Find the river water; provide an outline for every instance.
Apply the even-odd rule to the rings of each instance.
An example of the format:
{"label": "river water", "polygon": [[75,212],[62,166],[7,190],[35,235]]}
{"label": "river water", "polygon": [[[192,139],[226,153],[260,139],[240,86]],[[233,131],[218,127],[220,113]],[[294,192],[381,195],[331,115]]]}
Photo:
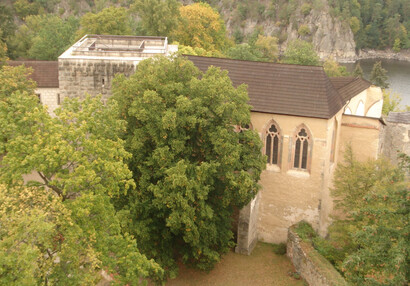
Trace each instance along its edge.
{"label": "river water", "polygon": [[[382,67],[387,70],[388,81],[390,85],[389,89],[394,93],[398,94],[402,97],[401,106],[403,109],[405,105],[410,105],[410,62],[393,60],[382,60]],[[365,60],[360,60],[360,66],[362,67],[365,79],[369,80],[372,68],[375,62],[380,61],[375,59],[369,59]],[[342,64],[347,67],[348,71],[353,71],[355,67],[355,64]]]}

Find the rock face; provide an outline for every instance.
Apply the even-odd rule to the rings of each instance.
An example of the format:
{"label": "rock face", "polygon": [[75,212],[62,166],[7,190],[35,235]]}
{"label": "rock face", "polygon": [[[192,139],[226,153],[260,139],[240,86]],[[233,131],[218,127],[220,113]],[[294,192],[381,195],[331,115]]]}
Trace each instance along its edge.
{"label": "rock face", "polygon": [[[311,11],[306,15],[302,13],[300,4],[290,16],[288,25],[284,25],[284,22],[279,20],[277,16],[255,18],[250,16],[240,23],[234,22],[236,10],[234,4],[227,8],[220,9],[225,21],[229,33],[233,36],[234,31],[239,29],[245,36],[251,34],[255,29],[262,28],[265,34],[278,37],[281,44],[279,48],[283,53],[289,41],[299,38],[313,43],[317,53],[323,60],[330,57],[340,62],[351,62],[356,60],[357,56],[355,50],[356,46],[353,34],[348,23],[344,23],[339,19],[331,16],[328,1],[322,0],[320,5],[316,8],[312,7]],[[280,11],[283,7],[279,4],[276,11]],[[218,7],[224,7],[221,3]],[[300,31],[301,27],[306,30]],[[266,7],[269,6],[265,3]],[[264,1],[259,2],[264,3]]]}
{"label": "rock face", "polygon": [[[288,37],[287,42],[299,38],[309,41],[311,39],[316,51],[321,59],[325,59],[331,57],[340,62],[348,62],[355,61],[357,57],[355,50],[356,44],[355,46],[354,36],[348,24],[347,23],[343,23],[338,19],[332,17],[329,13],[329,7],[326,0],[322,8],[319,10],[313,10],[305,18],[298,10],[295,14],[287,29]],[[302,36],[298,31],[302,25],[308,27],[310,31],[310,34]]]}

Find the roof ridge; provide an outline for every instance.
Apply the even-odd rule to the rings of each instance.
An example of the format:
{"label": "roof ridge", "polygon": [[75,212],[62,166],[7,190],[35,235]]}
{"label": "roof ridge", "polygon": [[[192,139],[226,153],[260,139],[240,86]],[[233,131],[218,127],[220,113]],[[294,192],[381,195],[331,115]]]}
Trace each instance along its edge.
{"label": "roof ridge", "polygon": [[292,66],[301,67],[316,68],[320,70],[324,70],[323,67],[324,66],[307,65],[293,64],[286,63],[268,62],[253,60],[234,59],[228,58],[219,57],[209,56],[201,56],[185,54],[182,54],[182,56],[188,57],[205,58],[233,61],[244,62],[261,63],[259,64],[273,65]]}

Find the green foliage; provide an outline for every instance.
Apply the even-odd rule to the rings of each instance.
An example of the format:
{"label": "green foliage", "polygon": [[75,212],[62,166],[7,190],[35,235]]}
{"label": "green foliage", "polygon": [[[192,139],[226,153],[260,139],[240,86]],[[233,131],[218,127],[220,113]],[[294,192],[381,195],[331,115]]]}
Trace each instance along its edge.
{"label": "green foliage", "polygon": [[400,38],[396,38],[394,42],[393,49],[393,51],[397,53],[398,52],[400,52],[401,48],[401,42]]}
{"label": "green foliage", "polygon": [[232,47],[226,52],[226,56],[229,58],[233,59],[246,60],[253,61],[257,61],[262,59],[262,54],[257,50],[253,48],[248,44],[246,43],[242,43],[244,44],[239,44]]}
{"label": "green foliage", "polygon": [[[92,98],[88,96],[83,102],[76,99],[66,99],[60,108],[55,111],[56,117],[51,117],[34,94],[26,92],[33,88],[29,85],[18,88],[12,85],[2,93],[0,104],[1,152],[3,156],[0,171],[0,183],[6,185],[0,189],[0,222],[2,226],[0,233],[0,284],[9,285],[17,280],[16,285],[21,283],[62,285],[95,284],[98,280],[98,272],[102,269],[115,275],[115,282],[121,284],[138,285],[142,277],[152,276],[159,279],[163,273],[159,266],[139,253],[134,239],[126,233],[122,232],[119,218],[111,202],[111,197],[117,197],[133,187],[132,173],[124,162],[130,155],[124,148],[124,143],[117,135],[124,130],[125,122],[116,119],[117,107],[114,101],[104,106],[100,97]],[[27,178],[26,187],[22,178],[25,173],[35,177]],[[20,83],[25,79],[22,73]]]}
{"label": "green foliage", "polygon": [[172,44],[174,45],[178,45],[178,54],[181,55],[193,55],[197,56],[214,57],[218,57],[220,58],[227,57],[219,51],[216,50],[212,51],[208,51],[202,48],[198,47],[193,47],[181,45],[177,42],[173,42]]}
{"label": "green foliage", "polygon": [[394,46],[395,39],[399,38],[402,43],[408,43],[410,36],[407,32],[408,27],[410,23],[410,12],[408,0],[393,0],[389,1],[375,0],[329,0],[329,3],[337,16],[341,17],[343,21],[349,21],[350,26],[355,36],[357,48],[361,49],[366,48],[379,49],[383,49]]}
{"label": "green foliage", "polygon": [[303,3],[300,9],[301,9],[302,14],[305,16],[309,15],[312,9],[312,5],[309,3]]}
{"label": "green foliage", "polygon": [[274,244],[273,247],[273,252],[278,255],[285,255],[287,251],[287,247],[286,243],[280,243],[278,244]]}
{"label": "green foliage", "polygon": [[306,36],[310,34],[311,33],[310,28],[306,25],[302,24],[298,29],[298,34],[301,36]]}
{"label": "green foliage", "polygon": [[314,65],[319,66],[319,58],[314,49],[312,44],[299,39],[289,42],[284,54],[283,62],[286,63],[291,64],[310,65]]}
{"label": "green foliage", "polygon": [[276,37],[258,35],[258,38],[254,45],[255,49],[259,51],[262,55],[263,60],[273,62],[277,61],[279,55],[278,40]]}
{"label": "green foliage", "polygon": [[53,16],[44,21],[42,27],[35,35],[32,40],[32,44],[28,52],[28,54],[31,59],[42,60],[57,60],[58,56],[62,54],[74,41],[74,33],[78,28],[79,24],[78,19],[71,17],[63,21],[60,17]]}
{"label": "green foliage", "polygon": [[7,66],[3,66],[0,70],[0,101],[5,101],[9,95],[17,91],[26,92],[30,94],[34,93],[34,89],[36,88],[36,83],[32,80],[28,79],[28,77],[31,73],[31,69],[27,69],[23,66],[13,67]]}
{"label": "green foliage", "polygon": [[353,75],[356,77],[361,77],[362,79],[363,75],[363,71],[360,65],[360,61],[359,63],[358,61],[353,72]]}
{"label": "green foliage", "polygon": [[11,57],[18,58],[28,58],[40,60],[57,60],[58,56],[68,48],[74,41],[75,32],[78,27],[78,21],[76,18],[70,17],[64,20],[57,16],[46,14],[48,15],[27,16],[25,24],[21,25],[16,33],[15,38],[9,43],[14,52]]}
{"label": "green foliage", "polygon": [[131,35],[132,33],[131,20],[127,9],[120,7],[110,7],[104,9],[98,13],[87,13],[81,18],[80,23],[81,28],[77,32],[77,38],[81,38],[83,36],[87,34],[112,35]]}
{"label": "green foliage", "polygon": [[388,78],[386,74],[387,74],[387,71],[382,67],[381,62],[381,61],[375,63],[372,69],[370,77],[370,81],[377,86],[382,87],[380,88],[385,89],[389,87]]}
{"label": "green foliage", "polygon": [[338,268],[343,271],[347,280],[354,285],[406,285],[408,281],[408,257],[409,253],[408,234],[410,230],[409,223],[410,219],[409,210],[409,183],[404,175],[407,170],[391,166],[389,162],[382,159],[375,161],[359,162],[354,159],[351,148],[348,148],[345,157],[345,162],[338,165],[335,173],[334,186],[332,194],[335,198],[335,208],[345,215],[336,219],[334,224],[338,229],[331,229],[331,234],[336,233],[333,237],[335,243],[342,245],[345,250],[345,258]]}
{"label": "green foliage", "polygon": [[130,8],[136,11],[141,19],[141,33],[145,35],[154,36],[170,36],[176,28],[178,24],[180,2],[176,0],[136,0]]}
{"label": "green foliage", "polygon": [[117,202],[117,206],[132,220],[123,219],[128,225],[128,229],[137,239],[142,252],[159,262],[171,276],[175,275],[177,258],[181,258],[183,262],[208,271],[220,260],[221,254],[233,247],[231,225],[234,207],[241,208],[255,196],[259,188],[257,183],[266,160],[260,153],[261,142],[256,131],[235,132],[233,126],[243,126],[250,123],[250,109],[245,85],[234,88],[226,72],[213,67],[203,74],[190,62],[181,57],[170,58],[160,57],[145,60],[140,63],[135,74],[128,79],[123,76],[117,76],[113,85],[114,100],[118,100],[120,107],[120,116],[128,122],[125,138],[127,149],[133,155],[129,162],[137,186],[135,191],[127,193],[127,196]]}
{"label": "green foliage", "polygon": [[324,62],[323,67],[326,73],[329,77],[339,77],[348,76],[349,74],[345,66],[340,66],[334,59],[330,58],[329,58]]}
{"label": "green foliage", "polygon": [[234,32],[233,33],[233,37],[236,44],[239,44],[243,42],[244,38],[244,36],[240,29],[236,28]]}
{"label": "green foliage", "polygon": [[198,47],[211,51],[216,50],[223,51],[228,48],[231,44],[230,40],[227,37],[225,24],[221,18],[219,13],[206,3],[195,3],[190,5],[180,7],[180,16],[177,28],[172,35],[175,40],[185,46]]}
{"label": "green foliage", "polygon": [[358,18],[354,16],[352,17],[351,17],[349,21],[350,27],[354,35],[355,33],[355,35],[359,32],[360,28],[360,22]]}
{"label": "green foliage", "polygon": [[305,221],[302,221],[298,223],[295,228],[295,231],[302,240],[307,241],[313,241],[311,240],[318,236],[317,235],[317,234],[309,223]]}
{"label": "green foliage", "polygon": [[382,114],[383,114],[387,116],[391,111],[393,112],[397,112],[401,111],[400,106],[401,101],[402,99],[399,94],[392,93],[391,91],[387,90],[383,90],[383,101]]}
{"label": "green foliage", "polygon": [[0,35],[0,39],[5,42],[9,37],[13,36],[16,29],[16,26],[14,22],[12,10],[8,7],[4,5],[0,5],[0,31],[1,31]]}
{"label": "green foliage", "polygon": [[18,16],[23,19],[28,16],[32,15],[36,15],[40,13],[40,9],[41,7],[38,2],[30,2],[27,0],[16,0],[13,5],[14,9],[16,12],[17,16]]}
{"label": "green foliage", "polygon": [[[6,43],[4,43],[0,38],[0,68],[5,64],[8,59],[7,54],[7,47]],[[1,35],[1,29],[0,31],[0,37]]]}

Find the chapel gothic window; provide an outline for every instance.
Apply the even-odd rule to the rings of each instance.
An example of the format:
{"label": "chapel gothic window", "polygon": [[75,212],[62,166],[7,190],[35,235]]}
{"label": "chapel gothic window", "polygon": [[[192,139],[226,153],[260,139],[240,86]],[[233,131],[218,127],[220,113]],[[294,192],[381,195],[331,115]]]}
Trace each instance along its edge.
{"label": "chapel gothic window", "polygon": [[295,141],[294,154],[293,167],[299,169],[308,169],[309,151],[310,146],[309,146],[311,143],[310,139],[311,139],[309,134],[307,130],[307,128],[303,127],[301,128],[297,130],[299,130],[295,135]]}
{"label": "chapel gothic window", "polygon": [[267,155],[268,159],[268,164],[270,164],[277,165],[279,161],[279,156],[280,132],[276,124],[272,123],[269,127],[265,132],[265,155]]}

